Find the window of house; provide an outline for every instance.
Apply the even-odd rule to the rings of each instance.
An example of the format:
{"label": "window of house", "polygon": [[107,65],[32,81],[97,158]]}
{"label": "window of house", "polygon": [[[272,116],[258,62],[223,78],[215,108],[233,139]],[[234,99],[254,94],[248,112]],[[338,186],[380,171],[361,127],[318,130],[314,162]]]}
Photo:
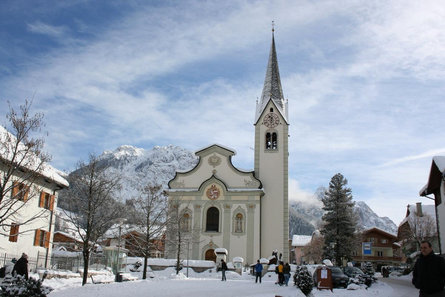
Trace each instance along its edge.
{"label": "window of house", "polygon": [[19,229],[19,225],[15,223],[12,223],[10,229],[9,241],[12,242],[17,242],[18,238]]}
{"label": "window of house", "polygon": [[29,191],[29,187],[22,183],[16,181],[14,182],[13,183],[12,194],[12,198],[14,198],[22,201],[26,201],[28,197]]}
{"label": "window of house", "polygon": [[381,243],[385,244],[389,242],[388,241],[387,239],[381,239]]}
{"label": "window of house", "polygon": [[42,191],[40,195],[39,203],[39,207],[51,210],[52,211],[54,206],[54,202],[55,196],[43,191]]}
{"label": "window of house", "polygon": [[35,233],[34,246],[38,246],[48,248],[49,246],[50,237],[50,233],[44,230],[38,229],[34,231],[36,232]]}
{"label": "window of house", "polygon": [[211,207],[207,210],[206,223],[206,231],[217,232],[219,231],[219,210],[215,207]]}
{"label": "window of house", "polygon": [[235,228],[234,232],[237,233],[243,233],[243,215],[240,213],[238,213],[235,217]]}
{"label": "window of house", "polygon": [[377,256],[382,257],[383,257],[383,251],[377,251]]}

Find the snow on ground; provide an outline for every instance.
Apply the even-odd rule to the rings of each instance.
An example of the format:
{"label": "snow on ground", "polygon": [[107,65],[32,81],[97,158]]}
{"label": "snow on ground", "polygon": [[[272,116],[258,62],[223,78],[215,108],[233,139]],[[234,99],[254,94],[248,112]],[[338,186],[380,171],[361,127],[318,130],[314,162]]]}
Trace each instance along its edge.
{"label": "snow on ground", "polygon": [[[268,297],[280,296],[305,297],[294,285],[291,279],[288,287],[275,285],[277,277],[275,273],[269,272],[264,276],[261,284],[255,284],[255,277],[245,272],[241,275],[228,270],[226,283],[221,281],[221,272],[217,272],[213,269],[198,274],[189,268],[189,278],[186,277],[186,267],[177,276],[173,267],[164,270],[151,272],[154,277],[146,280],[141,280],[142,272],[129,272],[125,274],[139,278],[139,280],[119,283],[93,284],[90,279],[86,286],[81,287],[81,278],[62,279],[54,278],[44,281],[44,285],[54,288],[48,297],[75,297],[79,296],[92,297],[105,297],[130,296],[134,297],[159,296],[167,297],[180,296],[203,296],[208,297],[237,296]],[[318,291],[315,287],[313,291],[313,297],[321,297],[325,296],[334,297],[340,296],[363,297],[373,296],[386,297],[397,296],[391,286],[383,282],[379,281],[367,289],[361,288],[356,290],[336,289],[332,292],[328,290]],[[113,281],[112,276],[104,276],[100,281]]]}

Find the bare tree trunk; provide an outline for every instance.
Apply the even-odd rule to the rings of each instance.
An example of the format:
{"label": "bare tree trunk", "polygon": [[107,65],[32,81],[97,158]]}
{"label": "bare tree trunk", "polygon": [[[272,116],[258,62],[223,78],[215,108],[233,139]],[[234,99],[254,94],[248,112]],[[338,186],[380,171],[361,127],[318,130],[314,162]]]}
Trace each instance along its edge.
{"label": "bare tree trunk", "polygon": [[181,245],[181,231],[179,231],[180,229],[178,228],[178,236],[177,249],[176,270],[176,274],[179,274],[180,268],[180,261]]}
{"label": "bare tree trunk", "polygon": [[144,281],[147,277],[147,271],[148,257],[146,253],[144,256],[143,274],[142,279],[144,279]]}
{"label": "bare tree trunk", "polygon": [[89,250],[84,250],[83,253],[83,257],[84,263],[83,267],[84,267],[82,283],[82,287],[83,286],[87,283],[88,274],[89,260],[90,253]]}

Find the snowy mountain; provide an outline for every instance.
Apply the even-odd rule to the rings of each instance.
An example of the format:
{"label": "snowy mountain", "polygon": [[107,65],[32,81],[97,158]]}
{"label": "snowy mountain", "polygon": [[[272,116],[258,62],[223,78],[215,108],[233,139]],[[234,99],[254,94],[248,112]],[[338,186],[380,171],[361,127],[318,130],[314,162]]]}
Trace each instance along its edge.
{"label": "snowy mountain", "polygon": [[169,145],[167,146],[156,146],[149,150],[138,148],[128,145],[123,145],[112,151],[106,151],[99,157],[100,165],[107,167],[107,171],[111,173],[119,174],[121,177],[122,194],[121,198],[123,201],[137,196],[138,189],[148,184],[160,184],[167,188],[167,184],[174,176],[176,171],[186,171],[192,169],[197,163],[198,159],[192,152],[178,146]]}
{"label": "snowy mountain", "polygon": [[[309,203],[298,201],[292,201],[290,205],[289,218],[289,231],[290,235],[298,234],[303,235],[311,235],[314,230],[319,228],[321,222],[321,218],[323,214],[322,205],[321,201]],[[379,217],[364,201],[355,201],[354,211],[357,216],[359,229],[368,229],[376,227],[392,234],[397,234],[397,227],[394,222],[387,217]]]}

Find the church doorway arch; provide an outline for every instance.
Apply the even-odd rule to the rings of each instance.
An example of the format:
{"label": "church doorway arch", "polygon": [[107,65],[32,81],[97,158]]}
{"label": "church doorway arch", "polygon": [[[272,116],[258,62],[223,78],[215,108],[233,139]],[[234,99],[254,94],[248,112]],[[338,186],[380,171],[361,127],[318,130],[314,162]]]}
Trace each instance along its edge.
{"label": "church doorway arch", "polygon": [[216,262],[216,255],[214,251],[214,249],[208,249],[205,253],[205,260],[213,261]]}

